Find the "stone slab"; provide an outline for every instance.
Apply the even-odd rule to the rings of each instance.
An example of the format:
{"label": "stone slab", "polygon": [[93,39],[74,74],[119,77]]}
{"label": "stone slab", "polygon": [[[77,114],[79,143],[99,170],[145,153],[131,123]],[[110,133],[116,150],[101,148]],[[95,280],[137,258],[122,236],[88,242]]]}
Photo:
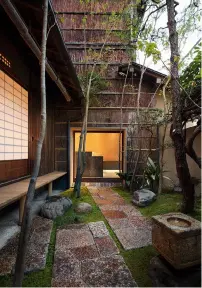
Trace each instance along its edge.
{"label": "stone slab", "polygon": [[139,216],[131,216],[130,218],[129,216],[129,220],[133,225],[134,227],[139,228],[152,230],[152,220],[148,219],[147,217]]}
{"label": "stone slab", "polygon": [[99,237],[101,237],[109,235],[109,232],[105,225],[103,221],[100,221],[96,222],[92,222],[88,223],[89,228],[92,233],[94,238]]}
{"label": "stone slab", "polygon": [[137,287],[137,285],[133,279],[132,276],[123,259],[120,255],[114,255],[116,256],[97,258],[98,259],[85,260],[81,262],[81,272],[82,278],[87,285],[93,287]]}
{"label": "stone slab", "polygon": [[95,242],[97,246],[99,252],[101,256],[109,256],[115,254],[119,254],[119,251],[113,239],[109,236],[104,236],[106,237],[99,238],[95,238]]}
{"label": "stone slab", "polygon": [[79,261],[87,259],[91,259],[99,257],[99,253],[97,248],[96,245],[92,245],[90,246],[80,247],[71,249],[71,251],[75,258],[79,260]]}
{"label": "stone slab", "polygon": [[[56,246],[53,269],[52,286],[59,287],[133,287],[137,286],[133,278],[122,257],[118,255],[119,251],[114,241],[109,235],[105,235],[106,231],[108,231],[103,221],[96,222],[90,222],[87,230],[85,226],[77,225],[71,225],[71,229],[65,229],[57,230],[56,241]],[[96,244],[90,245],[86,245],[92,242]]]}
{"label": "stone slab", "polygon": [[107,219],[112,219],[123,218],[127,218],[127,216],[124,212],[117,210],[106,210],[102,211],[102,212]]}
{"label": "stone slab", "polygon": [[61,250],[62,249],[68,249],[87,246],[94,245],[94,240],[92,235],[90,231],[84,229],[78,230],[80,229],[62,229],[57,231],[56,242],[56,248],[57,250],[59,246]]}
{"label": "stone slab", "polygon": [[136,209],[132,206],[127,204],[125,205],[117,205],[113,204],[111,205],[104,205],[100,207],[100,208],[102,212],[106,210],[113,210],[111,211],[118,210],[124,212],[128,217],[135,216],[141,216],[142,214]]}
{"label": "stone slab", "polygon": [[67,279],[63,278],[62,279],[60,278],[53,278],[52,280],[51,287],[87,287],[86,283],[84,283],[84,281],[80,278],[71,277]]}
{"label": "stone slab", "polygon": [[72,278],[72,276],[77,279],[80,278],[80,262],[78,261],[73,261],[71,262],[69,261],[65,258],[62,259],[58,257],[56,257],[54,261],[53,272],[53,278],[59,280],[68,280]]}
{"label": "stone slab", "polygon": [[128,228],[124,228],[118,229],[114,231],[117,237],[121,243],[124,249],[127,250],[143,247],[150,245],[152,242],[151,230],[146,229],[136,228],[126,227]]}
{"label": "stone slab", "polygon": [[122,218],[120,219],[108,219],[109,224],[113,230],[115,230],[120,229],[124,227],[124,228],[129,227],[133,227],[132,223],[130,222],[128,218]]}
{"label": "stone slab", "polygon": [[103,199],[99,197],[93,197],[93,198],[97,205],[106,205],[113,204],[114,201],[110,199]]}
{"label": "stone slab", "polygon": [[[28,245],[28,249],[26,257],[25,272],[37,271],[45,268],[46,262],[46,258],[50,241],[50,237],[53,223],[52,220],[46,219],[38,216],[33,219],[30,234]],[[19,233],[7,243],[0,251],[0,257],[1,261],[0,270],[0,275],[4,275],[13,273],[16,259],[19,236]]]}

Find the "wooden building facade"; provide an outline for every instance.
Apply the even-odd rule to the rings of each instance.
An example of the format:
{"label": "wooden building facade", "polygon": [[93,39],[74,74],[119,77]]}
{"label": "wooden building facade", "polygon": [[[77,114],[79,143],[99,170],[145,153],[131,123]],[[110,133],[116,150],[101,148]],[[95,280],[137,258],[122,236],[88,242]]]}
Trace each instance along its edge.
{"label": "wooden building facade", "polygon": [[[121,133],[122,137],[122,171],[133,171],[139,148],[137,144],[140,138],[142,147],[137,174],[142,174],[143,167],[148,156],[152,154],[153,159],[158,159],[158,128],[155,124],[148,129],[148,124],[141,126],[141,132],[137,128],[136,113],[137,103],[137,94],[140,78],[141,70],[141,66],[131,62],[131,58],[128,47],[134,49],[131,45],[130,30],[127,26],[126,17],[118,17],[126,9],[129,14],[128,8],[131,3],[131,0],[107,0],[99,1],[93,0],[88,3],[77,0],[63,1],[65,0],[53,0],[52,3],[57,16],[66,46],[69,52],[77,74],[81,76],[85,73],[91,72],[96,62],[95,70],[107,83],[107,89],[99,92],[96,96],[97,101],[91,105],[89,110],[88,125],[88,131],[92,133],[116,133]],[[140,102],[140,109],[144,108],[150,110],[156,107],[157,100],[154,94],[159,85],[159,82],[166,76],[153,70],[148,69],[144,75],[142,84]],[[56,121],[57,133],[61,133],[58,138],[62,146],[62,140],[65,136],[69,112],[68,107],[63,106],[58,109],[56,113]],[[81,121],[72,121],[70,137],[74,139],[71,141],[71,181],[73,181],[75,174],[75,165],[74,160],[75,156],[74,137],[76,131],[80,130],[81,125]],[[63,154],[60,159],[60,165],[65,164],[65,159],[67,151],[63,148]],[[90,179],[86,176],[85,181],[103,181],[102,179]],[[102,57],[98,56],[104,44],[105,48]],[[112,22],[113,15],[117,15],[116,21]],[[119,36],[120,32],[127,36],[123,38]],[[104,181],[111,181],[113,180],[104,178]],[[75,115],[78,108],[74,107]]]}
{"label": "wooden building facade", "polygon": [[[29,177],[32,169],[36,150],[36,143],[39,136],[40,122],[40,109],[41,105],[40,94],[40,65],[38,57],[40,50],[42,28],[43,8],[43,1],[2,1],[0,5],[0,18],[2,24],[0,28],[0,140],[0,186],[2,186]],[[41,161],[40,171],[40,175],[44,175],[58,169],[61,170],[57,163],[58,155],[57,147],[58,143],[57,134],[57,126],[55,122],[58,115],[56,105],[60,106],[64,105],[68,102],[69,107],[79,107],[72,115],[72,120],[81,119],[82,115],[82,108],[83,96],[80,85],[70,58],[68,54],[57,22],[50,2],[49,4],[49,13],[48,26],[54,25],[50,31],[47,44],[46,88],[47,96],[47,123],[46,136],[44,142]],[[69,187],[69,174],[64,180],[64,188]],[[62,169],[68,170],[67,166]],[[67,119],[70,119],[70,112]],[[64,145],[68,145],[66,141]]]}

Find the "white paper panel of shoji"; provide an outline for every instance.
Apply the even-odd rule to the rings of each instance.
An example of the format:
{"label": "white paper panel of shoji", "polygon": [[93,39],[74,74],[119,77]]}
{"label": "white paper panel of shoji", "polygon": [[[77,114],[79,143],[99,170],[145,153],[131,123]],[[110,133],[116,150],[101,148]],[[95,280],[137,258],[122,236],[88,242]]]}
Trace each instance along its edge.
{"label": "white paper panel of shoji", "polygon": [[1,70],[0,71],[0,160],[7,160],[28,159],[28,92],[12,79]]}

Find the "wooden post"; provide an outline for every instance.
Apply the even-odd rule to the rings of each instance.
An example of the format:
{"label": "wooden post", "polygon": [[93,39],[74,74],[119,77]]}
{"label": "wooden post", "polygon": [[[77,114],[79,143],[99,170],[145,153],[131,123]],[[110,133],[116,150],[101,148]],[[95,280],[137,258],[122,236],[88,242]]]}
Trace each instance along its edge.
{"label": "wooden post", "polygon": [[52,194],[52,183],[51,181],[48,185],[48,195],[51,196]]}
{"label": "wooden post", "polygon": [[26,195],[25,195],[21,198],[20,199],[19,214],[19,225],[23,224],[22,223],[23,216],[24,212],[25,201],[26,199]]}

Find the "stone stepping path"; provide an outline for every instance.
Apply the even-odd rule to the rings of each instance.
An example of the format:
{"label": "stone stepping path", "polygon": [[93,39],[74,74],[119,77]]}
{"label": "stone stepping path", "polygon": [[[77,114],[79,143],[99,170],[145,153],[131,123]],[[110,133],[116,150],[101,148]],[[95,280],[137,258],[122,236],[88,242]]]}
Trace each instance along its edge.
{"label": "stone stepping path", "polygon": [[[26,259],[25,269],[25,273],[28,272],[40,270],[45,268],[46,262],[46,258],[48,251],[48,247],[50,242],[50,238],[53,224],[52,220],[47,219],[37,216],[33,220],[30,233],[30,237],[28,245],[28,249]],[[0,275],[12,274],[14,272],[14,268],[16,259],[18,244],[19,236],[19,232],[17,235],[10,239],[6,245],[0,250],[0,257],[1,261],[0,270]]]}
{"label": "stone stepping path", "polygon": [[104,188],[88,187],[89,190],[94,200],[101,210],[106,219],[122,245],[125,250],[127,250],[144,247],[152,244],[151,225],[151,221],[147,218],[142,216],[142,215],[132,204],[128,204],[121,196],[110,188]]}
{"label": "stone stepping path", "polygon": [[133,279],[131,274],[125,263],[123,258],[119,255],[119,251],[115,243],[111,237],[103,221],[93,222],[86,224],[79,224],[67,225],[57,230],[54,262],[52,284],[53,287],[138,287]]}

